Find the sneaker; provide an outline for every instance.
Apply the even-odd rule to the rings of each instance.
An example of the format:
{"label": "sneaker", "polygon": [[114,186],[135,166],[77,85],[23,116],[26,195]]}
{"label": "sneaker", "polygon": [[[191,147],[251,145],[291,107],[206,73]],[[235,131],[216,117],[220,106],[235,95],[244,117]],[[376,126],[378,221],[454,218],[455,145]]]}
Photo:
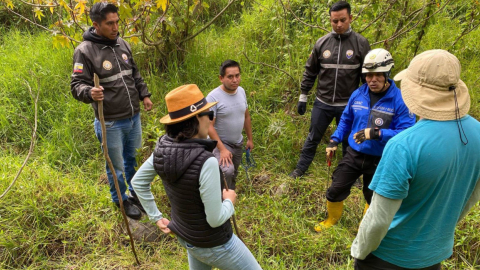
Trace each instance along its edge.
{"label": "sneaker", "polygon": [[[142,215],[141,211],[128,199],[123,201],[124,211],[125,209],[125,214],[129,217],[136,220],[140,220]],[[120,204],[117,202],[116,201],[115,205],[120,208]]]}
{"label": "sneaker", "polygon": [[132,197],[129,197],[129,199],[127,199],[143,212],[146,213],[146,212],[138,198],[136,194],[132,194]]}
{"label": "sneaker", "polygon": [[304,174],[304,172],[298,169],[296,169],[288,175],[290,176],[290,177],[295,179],[298,178],[302,177]]}

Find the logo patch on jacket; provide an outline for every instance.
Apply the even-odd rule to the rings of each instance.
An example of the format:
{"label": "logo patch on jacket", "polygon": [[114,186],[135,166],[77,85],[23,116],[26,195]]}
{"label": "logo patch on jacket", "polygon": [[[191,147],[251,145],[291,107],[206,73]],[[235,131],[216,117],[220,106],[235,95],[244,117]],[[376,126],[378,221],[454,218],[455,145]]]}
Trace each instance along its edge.
{"label": "logo patch on jacket", "polygon": [[380,126],[381,126],[385,123],[384,122],[382,118],[376,118],[375,121],[375,125]]}
{"label": "logo patch on jacket", "polygon": [[83,64],[81,63],[75,63],[74,66],[74,73],[83,73]]}
{"label": "logo patch on jacket", "polygon": [[409,112],[408,113],[410,118],[414,118],[415,117],[414,113],[409,110]]}
{"label": "logo patch on jacket", "polygon": [[111,70],[112,68],[112,63],[110,61],[106,60],[103,62],[103,68],[107,70]]}
{"label": "logo patch on jacket", "polygon": [[325,58],[329,58],[331,56],[331,52],[329,50],[325,50],[323,53],[323,57]]}
{"label": "logo patch on jacket", "polygon": [[346,55],[347,59],[351,59],[354,53],[354,51],[352,50],[347,50]]}
{"label": "logo patch on jacket", "polygon": [[128,56],[126,54],[122,54],[122,57],[125,62],[128,63]]}

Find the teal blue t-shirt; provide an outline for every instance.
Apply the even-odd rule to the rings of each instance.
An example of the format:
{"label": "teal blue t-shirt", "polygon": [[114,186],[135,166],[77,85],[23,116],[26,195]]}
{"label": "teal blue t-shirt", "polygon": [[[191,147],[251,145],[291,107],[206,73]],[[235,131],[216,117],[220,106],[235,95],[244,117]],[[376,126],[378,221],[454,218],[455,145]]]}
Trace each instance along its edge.
{"label": "teal blue t-shirt", "polygon": [[480,122],[467,115],[460,120],[469,143],[464,146],[460,139],[456,121],[443,121],[421,120],[414,126],[400,133],[388,142],[378,167],[369,188],[386,198],[403,200],[400,208],[394,217],[387,234],[373,254],[381,259],[396,265],[407,268],[422,268],[436,264],[450,257],[453,251],[454,231],[459,218],[480,177]]}

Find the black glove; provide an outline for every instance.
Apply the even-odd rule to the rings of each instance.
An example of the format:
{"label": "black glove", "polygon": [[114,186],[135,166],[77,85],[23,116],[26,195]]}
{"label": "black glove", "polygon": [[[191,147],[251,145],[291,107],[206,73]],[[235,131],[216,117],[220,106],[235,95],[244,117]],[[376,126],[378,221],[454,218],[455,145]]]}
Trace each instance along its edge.
{"label": "black glove", "polygon": [[306,104],[308,103],[299,101],[297,105],[297,111],[300,115],[304,115],[306,111]]}
{"label": "black glove", "polygon": [[356,143],[359,144],[365,141],[366,140],[379,140],[380,138],[380,129],[376,128],[365,128],[367,129],[363,129],[354,134],[353,137]]}

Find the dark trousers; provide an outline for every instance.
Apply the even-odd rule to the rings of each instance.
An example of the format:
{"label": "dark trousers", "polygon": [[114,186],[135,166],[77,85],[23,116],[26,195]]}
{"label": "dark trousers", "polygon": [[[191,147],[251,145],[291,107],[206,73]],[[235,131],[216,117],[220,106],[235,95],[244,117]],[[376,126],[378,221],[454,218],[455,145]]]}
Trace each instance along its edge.
{"label": "dark trousers", "polygon": [[439,263],[425,268],[421,268],[413,269],[400,267],[396,265],[392,264],[381,259],[372,254],[370,254],[363,260],[361,260],[355,259],[354,268],[356,270],[441,270],[441,264]]}
{"label": "dark trousers", "polygon": [[370,204],[374,192],[368,188],[381,157],[364,154],[356,151],[349,147],[348,146],[347,152],[334,171],[332,175],[332,185],[328,188],[326,197],[329,202],[339,202],[345,200],[349,195],[352,186],[359,177],[363,174],[363,194],[368,204]]}
{"label": "dark trousers", "polygon": [[[221,177],[225,177],[227,184],[229,189],[235,190],[236,186],[236,178],[238,174],[238,169],[242,159],[243,149],[243,142],[235,144],[228,143],[223,141],[224,146],[232,153],[232,164],[223,166],[219,165],[223,175]],[[220,152],[218,148],[215,148],[213,151],[214,156],[220,161]]]}
{"label": "dark trousers", "polygon": [[[333,121],[334,117],[338,126],[341,116],[345,107],[343,106],[330,106],[325,104],[321,102],[316,99],[311,113],[311,124],[309,129],[309,133],[307,137],[301,152],[300,158],[295,168],[304,172],[306,171],[314,159],[317,148],[326,130],[332,121]],[[345,150],[348,145],[348,139],[346,136],[342,142],[343,146],[343,153],[345,156]]]}

